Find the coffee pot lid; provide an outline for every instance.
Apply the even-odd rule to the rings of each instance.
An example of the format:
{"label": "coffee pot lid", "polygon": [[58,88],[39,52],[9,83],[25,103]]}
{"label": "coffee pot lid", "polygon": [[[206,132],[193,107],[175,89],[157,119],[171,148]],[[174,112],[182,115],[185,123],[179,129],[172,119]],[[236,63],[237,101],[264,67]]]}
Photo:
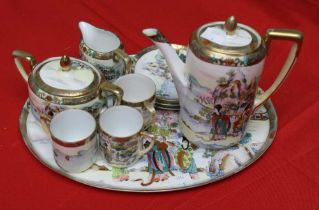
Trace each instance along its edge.
{"label": "coffee pot lid", "polygon": [[248,26],[238,23],[235,17],[231,16],[224,22],[222,21],[209,23],[202,26],[197,29],[194,33],[191,39],[191,47],[196,47],[195,51],[196,50],[205,49],[211,50],[209,51],[220,53],[232,55],[245,55],[254,52],[261,44],[262,40],[259,34],[255,30]]}
{"label": "coffee pot lid", "polygon": [[28,77],[34,81],[29,81],[29,84],[34,87],[52,95],[58,96],[69,97],[75,97],[82,96],[98,89],[101,80],[101,76],[98,71],[92,65],[88,63],[75,58],[71,58],[67,56],[60,57],[56,57],[48,59],[41,63],[37,65],[35,70],[33,72],[33,77]]}

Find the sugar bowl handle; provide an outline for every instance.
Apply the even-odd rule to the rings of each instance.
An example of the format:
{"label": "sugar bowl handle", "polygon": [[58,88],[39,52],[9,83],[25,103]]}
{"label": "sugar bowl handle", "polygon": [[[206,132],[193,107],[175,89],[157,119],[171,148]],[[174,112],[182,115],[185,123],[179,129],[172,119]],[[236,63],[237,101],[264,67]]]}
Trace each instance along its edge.
{"label": "sugar bowl handle", "polygon": [[141,156],[145,155],[147,153],[151,150],[155,143],[155,136],[146,132],[142,131],[141,130],[140,135],[146,137],[150,140],[150,145],[146,148],[145,149],[140,151],[139,154]]}
{"label": "sugar bowl handle", "polygon": [[125,69],[123,74],[128,74],[132,73],[132,62],[133,62],[132,60],[127,53],[126,53],[121,49],[119,48],[114,51],[115,57],[116,55],[116,60],[122,59],[123,60],[125,65]]}
{"label": "sugar bowl handle", "polygon": [[123,91],[120,87],[113,84],[109,82],[105,81],[101,83],[100,88],[102,92],[107,93],[111,93],[115,95],[116,97],[116,101],[114,105],[120,105],[121,103],[124,92]]}
{"label": "sugar bowl handle", "polygon": [[273,83],[265,92],[261,94],[256,96],[256,99],[254,103],[254,109],[255,109],[262,105],[280,86],[283,82],[286,77],[297,59],[299,53],[302,45],[303,39],[303,33],[300,31],[288,29],[269,29],[266,34],[265,41],[266,47],[268,51],[270,47],[273,40],[285,40],[292,41],[293,43],[285,63],[279,74]]}
{"label": "sugar bowl handle", "polygon": [[25,60],[29,62],[30,67],[31,71],[34,67],[36,63],[36,61],[34,57],[29,53],[21,50],[14,50],[12,54],[13,58],[18,69],[21,75],[25,81],[28,81],[28,75],[25,70],[21,62],[21,60]]}
{"label": "sugar bowl handle", "polygon": [[40,117],[40,122],[41,126],[46,134],[49,136],[51,136],[51,132],[50,131],[49,126],[51,119],[52,118],[50,118],[46,115],[45,114],[41,114]]}

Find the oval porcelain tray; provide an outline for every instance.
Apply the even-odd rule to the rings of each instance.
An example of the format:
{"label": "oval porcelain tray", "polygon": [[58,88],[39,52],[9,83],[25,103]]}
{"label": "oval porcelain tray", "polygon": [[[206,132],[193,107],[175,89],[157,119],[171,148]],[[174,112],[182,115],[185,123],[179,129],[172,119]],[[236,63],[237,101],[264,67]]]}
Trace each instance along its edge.
{"label": "oval porcelain tray", "polygon": [[26,145],[30,151],[39,161],[52,170],[68,178],[87,185],[99,188],[120,191],[147,192],[158,192],[180,190],[196,187],[218,181],[233,175],[244,169],[257,160],[269,147],[273,141],[277,128],[277,116],[273,105],[270,100],[266,104],[258,109],[252,116],[248,124],[247,132],[244,138],[240,141],[239,145],[223,150],[211,150],[199,148],[184,141],[177,124],[178,112],[161,110],[157,110],[156,124],[149,129],[152,133],[158,135],[159,143],[144,157],[138,163],[131,167],[122,169],[117,168],[113,168],[106,163],[101,154],[97,154],[97,161],[91,168],[84,172],[75,174],[68,173],[59,168],[55,162],[53,156],[51,142],[42,129],[39,122],[35,119],[30,111],[28,100],[25,104],[21,112],[19,120],[21,134]]}

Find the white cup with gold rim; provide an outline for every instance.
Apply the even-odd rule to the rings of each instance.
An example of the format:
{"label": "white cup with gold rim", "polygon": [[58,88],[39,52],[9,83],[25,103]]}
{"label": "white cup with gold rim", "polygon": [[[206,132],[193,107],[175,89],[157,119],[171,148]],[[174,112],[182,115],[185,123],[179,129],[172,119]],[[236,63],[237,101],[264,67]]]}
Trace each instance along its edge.
{"label": "white cup with gold rim", "polygon": [[[121,105],[112,107],[106,110],[100,115],[98,124],[99,124],[100,141],[102,148],[104,154],[107,162],[116,167],[127,167],[134,164],[148,152],[153,146],[155,141],[154,136],[143,131],[143,118],[140,112],[133,108],[128,106]],[[144,143],[143,142],[145,138],[151,143],[147,148],[143,148]]]}
{"label": "white cup with gold rim", "polygon": [[75,109],[69,109],[56,114],[51,121],[49,126],[43,122],[43,125],[46,131],[50,136],[52,140],[52,144],[53,148],[54,158],[58,166],[64,170],[68,172],[76,173],[84,171],[91,167],[95,160],[96,153],[97,149],[97,127],[95,118],[91,114],[86,111]]}
{"label": "white cup with gold rim", "polygon": [[123,90],[123,95],[122,99],[121,104],[133,107],[139,110],[143,117],[144,121],[143,128],[145,129],[149,127],[152,123],[154,121],[156,112],[154,107],[155,101],[156,86],[152,79],[148,77],[141,74],[127,74],[117,79],[113,84],[119,87]]}

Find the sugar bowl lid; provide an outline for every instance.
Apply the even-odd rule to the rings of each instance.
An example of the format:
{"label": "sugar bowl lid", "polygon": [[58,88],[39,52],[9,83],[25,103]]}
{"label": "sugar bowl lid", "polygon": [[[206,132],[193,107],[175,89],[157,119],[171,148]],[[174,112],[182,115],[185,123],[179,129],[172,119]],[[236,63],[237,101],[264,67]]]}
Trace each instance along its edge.
{"label": "sugar bowl lid", "polygon": [[[61,99],[60,103],[66,104],[83,103],[87,100],[89,100],[96,96],[101,80],[101,76],[97,69],[88,63],[75,58],[71,58],[67,56],[60,57],[56,57],[48,59],[37,65],[29,77],[29,83],[30,87],[35,94],[44,99],[46,99],[45,96],[53,96]],[[54,102],[60,102],[58,100]]]}
{"label": "sugar bowl lid", "polygon": [[192,35],[190,42],[190,47],[193,52],[203,58],[209,59],[212,53],[217,53],[235,56],[244,56],[256,52],[260,47],[263,43],[261,38],[259,34],[255,30],[250,27],[243,24],[237,23],[235,16],[230,16],[225,22],[223,21],[209,23],[202,26],[197,29]]}

